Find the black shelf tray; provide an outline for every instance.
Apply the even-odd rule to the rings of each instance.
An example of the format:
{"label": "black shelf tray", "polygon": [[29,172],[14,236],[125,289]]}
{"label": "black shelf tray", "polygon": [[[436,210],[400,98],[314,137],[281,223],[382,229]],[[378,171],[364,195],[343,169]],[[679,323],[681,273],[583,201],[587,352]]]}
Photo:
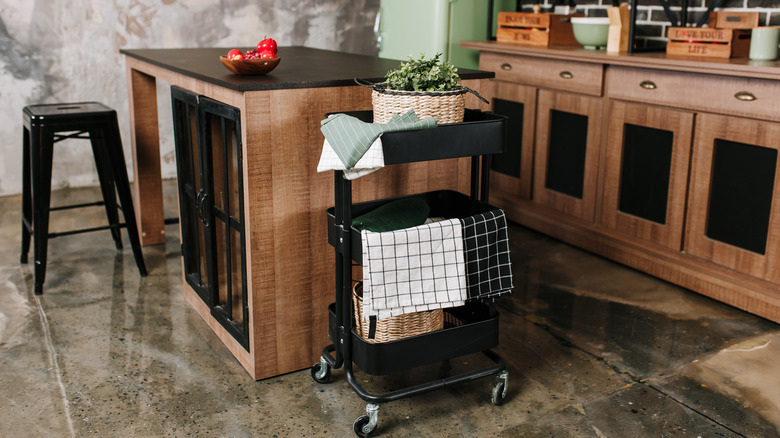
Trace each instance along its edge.
{"label": "black shelf tray", "polygon": [[[352,204],[352,216],[357,217],[393,200],[416,197],[424,199],[430,207],[430,217],[443,217],[447,219],[462,218],[498,209],[490,204],[481,202],[459,192],[448,190],[441,190],[405,196]],[[335,216],[335,207],[327,208],[328,242],[331,246],[338,247],[339,235],[339,228],[336,223]],[[351,238],[351,249],[352,259],[357,263],[362,263],[362,242],[360,230],[352,226],[350,230]]]}
{"label": "black shelf tray", "polygon": [[[368,342],[362,338],[352,329],[351,336],[351,347],[352,361],[364,372],[371,375],[383,375],[490,349],[498,346],[498,311],[490,315],[488,306],[482,303],[474,302],[464,306],[445,309],[445,329],[389,342],[377,343]],[[329,339],[338,340],[335,302],[328,307],[329,315]]]}
{"label": "black shelf tray", "polygon": [[[382,143],[386,165],[484,155],[498,154],[504,152],[506,121],[505,116],[473,109],[466,109],[464,115],[464,121],[459,123],[441,124],[434,128],[406,131],[389,132],[382,135]],[[347,112],[343,113],[369,123],[373,122],[373,110]]]}

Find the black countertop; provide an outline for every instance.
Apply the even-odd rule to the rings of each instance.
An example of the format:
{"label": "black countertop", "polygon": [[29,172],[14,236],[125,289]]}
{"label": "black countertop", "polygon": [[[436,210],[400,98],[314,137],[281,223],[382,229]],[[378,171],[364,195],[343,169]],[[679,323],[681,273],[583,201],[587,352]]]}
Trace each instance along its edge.
{"label": "black countertop", "polygon": [[[282,59],[276,69],[265,75],[244,76],[233,74],[223,66],[219,58],[227,53],[229,48],[142,49],[121,49],[120,53],[160,67],[220,86],[240,91],[347,86],[355,85],[354,78],[364,79],[374,82],[383,81],[386,72],[399,66],[400,61],[369,56],[303,47],[279,47],[278,55]],[[458,72],[462,79],[494,78],[494,73],[460,68]]]}

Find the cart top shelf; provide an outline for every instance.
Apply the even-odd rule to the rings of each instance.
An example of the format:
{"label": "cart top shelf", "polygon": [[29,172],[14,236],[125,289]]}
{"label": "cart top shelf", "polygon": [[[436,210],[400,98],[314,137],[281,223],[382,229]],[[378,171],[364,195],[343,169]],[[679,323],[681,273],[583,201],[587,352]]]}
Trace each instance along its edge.
{"label": "cart top shelf", "polygon": [[[398,164],[503,153],[504,149],[506,117],[481,110],[466,109],[463,123],[441,124],[434,128],[407,131],[387,132],[382,135],[382,144],[384,152],[385,165]],[[373,121],[373,111],[363,111],[346,112],[344,113],[369,123]]]}

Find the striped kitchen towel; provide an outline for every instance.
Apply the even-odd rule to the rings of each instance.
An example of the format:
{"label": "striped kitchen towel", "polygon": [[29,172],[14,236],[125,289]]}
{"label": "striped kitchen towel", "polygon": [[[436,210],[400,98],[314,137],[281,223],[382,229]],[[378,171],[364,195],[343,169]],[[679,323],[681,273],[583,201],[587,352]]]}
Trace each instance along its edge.
{"label": "striped kitchen towel", "polygon": [[345,169],[343,164],[329,143],[327,139],[325,139],[319,163],[317,169],[318,173],[330,170],[343,170],[344,178],[348,180],[353,180],[371,173],[384,167],[384,154],[382,144],[381,136],[375,139],[373,143],[366,152],[351,169]]}
{"label": "striped kitchen towel", "polygon": [[386,124],[367,123],[346,114],[334,114],[321,121],[321,130],[327,142],[341,162],[343,169],[352,169],[380,135],[387,132],[422,129],[436,127],[437,123],[436,118],[427,118],[420,121],[412,109],[402,115],[394,115]]}

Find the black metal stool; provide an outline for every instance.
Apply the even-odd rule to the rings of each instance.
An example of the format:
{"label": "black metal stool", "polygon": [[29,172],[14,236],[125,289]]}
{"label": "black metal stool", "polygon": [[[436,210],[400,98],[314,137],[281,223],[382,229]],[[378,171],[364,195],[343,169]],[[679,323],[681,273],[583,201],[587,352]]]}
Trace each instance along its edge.
{"label": "black metal stool", "polygon": [[[46,267],[48,238],[109,229],[118,249],[122,248],[120,228],[126,227],[136,263],[142,277],[147,275],[140,244],[117,118],[116,111],[99,102],[33,105],[23,108],[23,170],[21,263],[27,263],[31,234],[34,241],[34,260],[35,294],[42,294]],[[101,189],[103,201],[50,208],[52,167],[54,143],[71,138],[90,139]],[[56,233],[48,233],[50,211],[84,207],[104,204],[110,225]],[[119,223],[117,196],[123,213],[124,223]]]}

